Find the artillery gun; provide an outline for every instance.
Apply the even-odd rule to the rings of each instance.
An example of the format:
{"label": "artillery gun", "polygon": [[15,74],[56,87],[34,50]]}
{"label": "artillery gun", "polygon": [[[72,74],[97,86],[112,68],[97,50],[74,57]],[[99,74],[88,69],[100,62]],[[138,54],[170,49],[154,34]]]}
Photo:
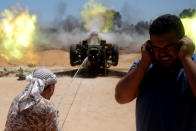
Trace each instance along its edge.
{"label": "artillery gun", "polygon": [[77,44],[72,44],[70,47],[70,62],[71,66],[74,66],[82,64],[83,61],[87,56],[88,60],[88,66],[98,69],[102,69],[109,68],[112,66],[117,66],[118,64],[119,54],[118,47],[116,44],[106,43],[106,40],[101,40],[97,33],[93,32],[88,39],[82,41]]}

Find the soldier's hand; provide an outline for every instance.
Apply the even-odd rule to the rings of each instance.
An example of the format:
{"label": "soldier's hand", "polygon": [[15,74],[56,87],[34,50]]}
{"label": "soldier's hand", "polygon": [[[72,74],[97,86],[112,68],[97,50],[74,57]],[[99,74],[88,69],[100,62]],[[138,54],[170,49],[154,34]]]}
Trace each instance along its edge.
{"label": "soldier's hand", "polygon": [[179,43],[178,43],[180,47],[179,52],[179,59],[182,60],[186,58],[187,57],[192,57],[193,52],[194,54],[195,46],[192,40],[189,38],[185,36],[186,37],[183,37],[180,41],[179,39]]}
{"label": "soldier's hand", "polygon": [[153,59],[153,54],[151,48],[151,44],[150,46],[149,41],[148,41],[142,45],[141,50],[142,56],[142,60],[148,64],[149,66],[151,64],[154,58]]}

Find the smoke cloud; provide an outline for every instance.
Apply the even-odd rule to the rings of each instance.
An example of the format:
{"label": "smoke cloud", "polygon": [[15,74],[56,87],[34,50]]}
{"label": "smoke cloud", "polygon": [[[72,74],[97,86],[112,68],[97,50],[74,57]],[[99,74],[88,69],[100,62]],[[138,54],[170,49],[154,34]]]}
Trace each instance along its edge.
{"label": "smoke cloud", "polygon": [[84,21],[82,21],[82,19],[69,15],[65,17],[66,13],[66,3],[62,2],[60,2],[57,9],[57,15],[55,19],[54,18],[53,26],[49,28],[43,27],[39,27],[38,32],[39,35],[36,39],[36,44],[37,49],[41,50],[54,49],[60,49],[68,51],[71,44],[77,44],[81,41],[87,38],[89,34],[93,31],[99,32],[99,36],[100,35],[102,39],[105,39],[107,43],[117,44],[119,46],[120,52],[128,52],[126,53],[135,52],[139,52],[140,50],[140,46],[148,39],[149,39],[148,31],[149,25],[151,23],[144,21],[140,21],[135,24],[131,24],[135,22],[131,20],[128,21],[129,18],[133,18],[136,17],[129,13],[130,9],[129,11],[125,6],[126,4],[122,7],[123,9],[123,13],[108,8],[107,10],[110,12],[114,13],[113,19],[112,28],[109,32],[105,33],[100,33],[101,29],[103,29],[105,20],[104,16],[99,14],[94,17],[93,18],[88,26],[91,30],[90,31],[84,28]]}
{"label": "smoke cloud", "polygon": [[76,28],[74,29],[70,32],[64,31],[66,30],[49,29],[45,28],[44,30],[43,28],[38,31],[39,33],[39,34],[36,40],[36,44],[37,50],[43,50],[54,49],[58,49],[62,50],[69,51],[69,46],[72,44],[78,44],[80,40],[81,41],[88,36],[87,33],[81,30]]}
{"label": "smoke cloud", "polygon": [[142,34],[142,35],[137,33],[133,33],[131,34],[124,32],[110,32],[112,33],[102,34],[101,33],[101,38],[106,39],[108,43],[117,44],[119,47],[121,53],[133,53],[140,52],[140,48],[141,46],[148,38],[149,37],[148,34]]}
{"label": "smoke cloud", "polygon": [[91,23],[89,23],[88,28],[88,30],[89,28],[91,32],[101,32],[101,29],[105,28],[104,27],[104,22],[105,20],[103,16],[101,15],[96,15],[96,16],[92,18]]}

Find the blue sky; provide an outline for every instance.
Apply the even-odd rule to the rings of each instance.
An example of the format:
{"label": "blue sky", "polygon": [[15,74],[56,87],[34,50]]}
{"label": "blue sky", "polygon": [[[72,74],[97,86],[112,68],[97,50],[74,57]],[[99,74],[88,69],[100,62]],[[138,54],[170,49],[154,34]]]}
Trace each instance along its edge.
{"label": "blue sky", "polygon": [[[134,23],[140,20],[149,20],[154,18],[159,15],[167,13],[178,14],[184,9],[187,8],[195,8],[196,10],[196,0],[95,0],[107,6],[108,8],[117,10],[118,11],[122,14],[124,20],[131,21],[129,22]],[[65,3],[65,13],[63,16],[65,19],[68,15],[72,15],[76,17],[79,17],[79,13],[83,6],[89,0],[1,0],[0,7],[0,11],[1,13],[4,9],[9,8],[17,4],[17,3],[21,5],[23,6],[21,7],[28,7],[30,12],[37,15],[38,19],[41,23],[48,24],[52,23],[55,18],[56,16],[57,18],[57,10],[60,3]]]}

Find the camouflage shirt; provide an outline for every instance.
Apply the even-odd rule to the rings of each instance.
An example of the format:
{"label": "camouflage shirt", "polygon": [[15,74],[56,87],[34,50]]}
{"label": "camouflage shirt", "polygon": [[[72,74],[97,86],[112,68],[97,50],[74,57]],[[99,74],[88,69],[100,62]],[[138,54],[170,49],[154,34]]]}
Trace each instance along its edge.
{"label": "camouflage shirt", "polygon": [[19,97],[23,94],[21,94],[17,96],[12,103],[8,113],[5,129],[5,131],[59,131],[60,129],[60,127],[58,119],[58,114],[56,109],[52,103],[48,100],[43,98],[40,100],[40,102],[35,105],[34,105],[28,109],[25,110],[21,112],[18,112],[18,105]]}

